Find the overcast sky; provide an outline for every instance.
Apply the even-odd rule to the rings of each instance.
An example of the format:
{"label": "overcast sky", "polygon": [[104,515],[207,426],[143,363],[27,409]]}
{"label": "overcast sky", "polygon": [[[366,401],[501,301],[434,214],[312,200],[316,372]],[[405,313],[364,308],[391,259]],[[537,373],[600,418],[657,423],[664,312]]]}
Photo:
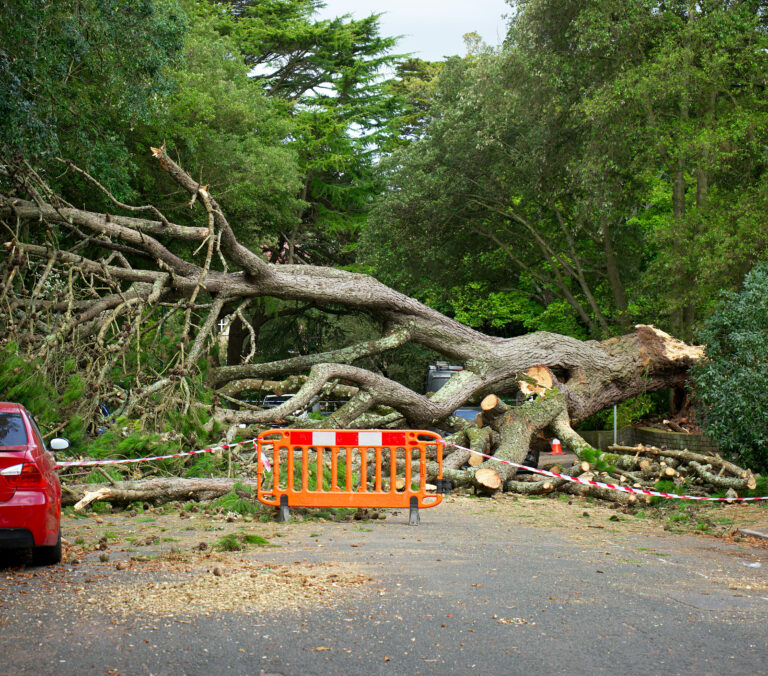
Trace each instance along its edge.
{"label": "overcast sky", "polygon": [[427,60],[440,60],[447,56],[466,54],[462,37],[465,33],[474,31],[480,34],[486,43],[494,46],[500,44],[505,34],[505,22],[503,18],[509,6],[502,0],[326,0],[327,6],[320,14],[324,19],[351,13],[355,18],[362,18],[373,13],[383,13],[380,22],[382,35],[387,36],[403,35],[396,49],[398,53],[412,53],[420,58]]}

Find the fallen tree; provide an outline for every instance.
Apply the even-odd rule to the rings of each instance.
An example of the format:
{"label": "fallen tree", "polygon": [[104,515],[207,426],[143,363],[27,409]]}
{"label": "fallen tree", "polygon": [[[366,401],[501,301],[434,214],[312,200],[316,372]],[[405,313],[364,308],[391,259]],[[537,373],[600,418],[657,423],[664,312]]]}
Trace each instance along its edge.
{"label": "fallen tree", "polygon": [[[726,491],[726,497],[738,497],[737,490],[755,489],[757,482],[753,473],[716,455],[701,455],[685,450],[665,449],[639,445],[634,447],[613,446],[610,453],[599,453],[591,449],[592,462],[579,459],[569,467],[555,467],[558,474],[612,485],[644,490],[658,490],[704,496]],[[235,491],[242,497],[254,500],[258,481],[251,471],[248,476],[236,479],[218,478],[185,479],[168,477],[94,484],[65,481],[63,485],[62,504],[83,511],[95,502],[105,502],[124,508],[134,503],[149,503],[156,506],[171,502],[210,501]],[[512,474],[496,471],[502,464],[496,461],[490,466],[474,468],[467,466],[471,452],[448,446],[444,467],[444,477],[451,479],[455,486],[473,486],[482,492],[489,493],[501,490],[527,495],[543,495],[560,492],[583,497],[593,497],[626,506],[646,503],[648,497],[597,486],[573,483],[561,478],[544,477],[534,474],[514,479],[500,479]],[[437,464],[431,461],[428,465],[427,480],[433,480],[437,474]],[[367,480],[369,490],[374,490],[374,476],[370,468]],[[296,467],[301,467],[301,453],[297,452]],[[459,445],[462,435],[455,435],[452,440]],[[352,465],[353,471],[359,472],[359,462]],[[382,475],[389,476],[388,465]],[[398,491],[404,488],[404,484],[397,484]],[[281,462],[286,460],[284,453]]]}
{"label": "fallen tree", "polygon": [[[12,235],[6,242],[0,290],[0,318],[6,342],[15,341],[31,357],[53,370],[67,359],[77,359],[87,387],[78,412],[95,419],[99,402],[112,401],[114,413],[148,422],[161,411],[204,409],[211,425],[224,425],[230,439],[239,425],[265,425],[287,419],[333,389],[348,401],[321,424],[325,427],[438,427],[455,432],[472,425],[451,415],[472,396],[494,394],[494,403],[484,413],[485,424],[495,432],[482,443],[498,457],[519,462],[526,456],[532,433],[545,432],[558,435],[569,449],[578,450],[587,446],[570,425],[635,395],[682,385],[690,366],[702,357],[702,348],[686,344],[651,326],[637,325],[632,333],[598,342],[543,332],[505,339],[482,334],[365,275],[313,265],[273,265],[241,244],[214,196],[159,148],[153,148],[154,156],[173,182],[190,196],[189,207],[200,211],[201,226],[175,225],[154,207],[124,205],[104,189],[115,210],[107,214],[74,207],[48,189],[40,177],[28,168],[5,163],[6,184],[14,186],[0,197],[0,217]],[[255,340],[241,364],[209,367],[204,385],[198,380],[200,365],[214,341],[219,323],[241,322],[254,337],[246,309],[265,296],[328,310],[341,307],[369,314],[383,326],[381,337],[335,350],[257,364]],[[378,373],[355,365],[359,360],[397,348],[409,342],[418,343],[463,366],[436,394],[424,395]],[[469,470],[450,468],[453,479],[481,485],[477,473],[496,483],[488,468],[497,474],[499,487],[515,475],[507,466],[491,460]],[[265,387],[294,395],[287,401],[269,410],[239,405],[237,397],[246,390]],[[517,409],[507,408],[499,397],[518,392],[530,380],[540,395]],[[133,368],[130,385],[116,383],[113,373],[118,367]],[[174,342],[160,362],[153,358],[168,333]],[[201,387],[216,395],[209,406],[200,402],[196,395]],[[68,163],[69,170],[96,181]],[[523,375],[534,366],[535,375]]]}

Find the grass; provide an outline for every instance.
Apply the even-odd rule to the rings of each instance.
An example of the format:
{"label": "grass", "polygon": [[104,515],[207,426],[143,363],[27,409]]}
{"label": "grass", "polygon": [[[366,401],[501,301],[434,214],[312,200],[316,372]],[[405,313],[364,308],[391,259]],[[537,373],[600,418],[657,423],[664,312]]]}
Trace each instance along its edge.
{"label": "grass", "polygon": [[675,513],[677,514],[672,514],[667,517],[667,520],[674,523],[685,522],[691,519],[691,515],[686,513]]}
{"label": "grass", "polygon": [[240,551],[246,548],[246,545],[267,546],[279,546],[270,543],[267,539],[256,534],[240,534],[230,533],[220,538],[213,547],[220,551],[230,551],[228,552]]}
{"label": "grass", "polygon": [[217,541],[215,545],[216,549],[220,551],[239,551],[243,548],[240,543],[236,534],[229,534],[224,536]]}
{"label": "grass", "polygon": [[260,546],[265,546],[270,544],[268,540],[263,537],[256,534],[245,534],[240,537],[244,543],[257,545]]}

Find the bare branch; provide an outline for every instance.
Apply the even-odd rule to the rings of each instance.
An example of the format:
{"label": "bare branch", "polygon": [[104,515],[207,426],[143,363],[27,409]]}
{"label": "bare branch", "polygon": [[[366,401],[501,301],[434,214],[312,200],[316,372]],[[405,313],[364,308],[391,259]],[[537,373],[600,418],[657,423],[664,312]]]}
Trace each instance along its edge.
{"label": "bare branch", "polygon": [[230,381],[248,378],[265,378],[292,373],[296,373],[305,371],[315,364],[328,363],[348,364],[362,358],[371,356],[395,349],[407,343],[410,339],[410,332],[405,328],[400,327],[379,339],[368,341],[332,351],[295,357],[280,361],[261,364],[229,366],[212,369],[209,376],[210,382],[215,386],[220,386]]}

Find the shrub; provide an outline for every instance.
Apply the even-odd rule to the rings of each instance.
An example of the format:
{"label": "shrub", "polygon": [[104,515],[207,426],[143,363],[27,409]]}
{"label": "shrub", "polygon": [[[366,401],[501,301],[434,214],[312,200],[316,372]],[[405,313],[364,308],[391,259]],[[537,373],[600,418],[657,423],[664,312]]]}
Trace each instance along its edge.
{"label": "shrub", "polygon": [[717,442],[722,452],[738,462],[757,470],[768,471],[768,260],[758,265],[745,277],[743,289],[739,292],[724,293],[714,313],[696,337],[706,345],[706,360],[693,369],[692,391],[707,434]]}

